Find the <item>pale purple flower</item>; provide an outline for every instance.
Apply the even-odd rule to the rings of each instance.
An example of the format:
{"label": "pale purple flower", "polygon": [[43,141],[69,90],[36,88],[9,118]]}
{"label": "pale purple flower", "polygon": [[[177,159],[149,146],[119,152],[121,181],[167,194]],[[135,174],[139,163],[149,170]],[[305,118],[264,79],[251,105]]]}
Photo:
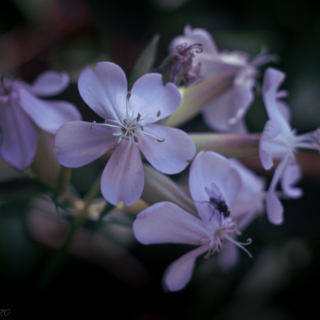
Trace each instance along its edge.
{"label": "pale purple flower", "polygon": [[249,238],[247,243],[239,243],[233,238],[240,233],[235,222],[232,218],[232,212],[228,210],[236,199],[242,187],[241,178],[238,172],[223,156],[211,151],[202,151],[196,157],[190,169],[189,184],[190,193],[197,209],[200,219],[194,216],[172,203],[168,202],[160,202],[139,213],[133,225],[133,232],[138,241],[144,244],[161,243],[182,243],[200,246],[184,255],[169,266],[166,271],[163,280],[164,288],[173,291],[180,290],[190,281],[196,258],[206,252],[206,258],[224,248],[229,251],[224,257],[225,263],[231,265],[235,259],[236,252],[235,246],[241,247],[251,258],[250,253],[242,246],[252,242]]}
{"label": "pale purple flower", "polygon": [[183,44],[189,46],[195,43],[202,44],[202,53],[194,56],[192,61],[195,68],[200,66],[200,77],[204,78],[215,75],[223,75],[226,77],[233,76],[234,78],[232,87],[217,98],[209,103],[203,110],[203,118],[206,123],[211,129],[222,132],[243,133],[247,131],[244,121],[244,116],[254,99],[254,93],[253,91],[257,84],[256,78],[259,74],[258,67],[275,59],[275,55],[268,55],[263,51],[252,59],[249,54],[239,51],[234,51],[230,52],[224,51],[219,51],[212,37],[206,30],[199,28],[192,29],[188,24],[184,30],[184,35],[174,38],[170,45],[170,51],[174,52],[176,47]]}
{"label": "pale purple flower", "polygon": [[266,198],[266,207],[269,221],[275,224],[281,224],[283,221],[283,207],[276,194],[275,188],[280,180],[282,188],[285,195],[291,198],[299,198],[302,194],[302,189],[293,187],[294,184],[300,180],[302,174],[300,166],[296,161],[295,154],[298,148],[302,148],[320,150],[320,129],[313,132],[300,135],[296,135],[296,130],[293,131],[289,123],[290,111],[287,105],[279,99],[287,96],[287,91],[278,91],[279,87],[284,80],[285,76],[283,72],[272,68],[268,68],[265,73],[262,91],[265,106],[270,120],[266,124],[262,133],[259,146],[259,151],[261,162],[264,168],[268,171],[273,165],[273,159],[280,159],[280,163],[275,170]]}
{"label": "pale purple flower", "polygon": [[3,75],[1,79],[0,88],[0,149],[1,157],[8,163],[19,170],[25,170],[32,163],[37,147],[37,127],[44,131],[53,132],[57,131],[60,126],[68,121],[81,119],[81,115],[74,105],[70,103],[62,101],[48,101],[40,99],[37,96],[45,97],[55,95],[63,91],[69,83],[69,76],[65,73],[60,73],[52,71],[47,71],[38,76],[38,77],[31,86],[23,81],[15,80],[11,75]]}
{"label": "pale purple flower", "polygon": [[133,204],[141,196],[144,184],[144,175],[140,151],[142,151],[147,160],[158,170],[167,174],[173,174],[182,171],[195,154],[195,145],[189,136],[185,132],[153,123],[168,116],[178,108],[181,98],[179,91],[171,82],[163,86],[161,74],[147,74],[138,79],[133,86],[131,92],[128,92],[126,76],[121,68],[113,63],[101,62],[96,65],[95,71],[89,68],[84,69],[79,78],[79,92],[86,103],[99,115],[106,120],[101,124],[76,121],[65,124],[56,134],[55,146],[59,148],[58,159],[61,164],[68,167],[78,167],[88,164],[101,156],[110,149],[116,148],[106,166],[103,172],[101,180],[101,191],[106,200],[116,206],[121,199],[127,206]]}

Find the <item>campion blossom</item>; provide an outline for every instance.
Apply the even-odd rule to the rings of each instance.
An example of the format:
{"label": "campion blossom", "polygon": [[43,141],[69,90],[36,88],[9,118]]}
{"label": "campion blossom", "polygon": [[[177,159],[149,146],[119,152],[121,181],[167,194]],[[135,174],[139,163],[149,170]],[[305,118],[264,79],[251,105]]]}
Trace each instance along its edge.
{"label": "campion blossom", "polygon": [[1,157],[8,163],[18,170],[24,170],[29,167],[34,158],[37,146],[37,131],[36,127],[48,132],[56,132],[61,125],[69,121],[81,119],[81,115],[75,106],[70,103],[63,101],[48,101],[40,99],[36,96],[45,97],[52,96],[60,93],[69,85],[69,76],[65,73],[60,73],[53,71],[48,71],[39,75],[34,82],[30,85],[22,81],[15,79],[10,74],[1,76],[0,91],[0,149]]}
{"label": "campion blossom", "polygon": [[112,204],[117,205],[121,199],[126,205],[130,205],[137,201],[142,194],[144,183],[144,175],[140,150],[153,167],[166,174],[173,174],[182,171],[195,154],[195,145],[189,136],[185,132],[153,123],[168,116],[178,108],[181,98],[179,91],[175,85],[170,82],[163,87],[161,74],[146,74],[136,81],[132,88],[128,93],[126,76],[122,69],[113,63],[107,62],[101,62],[96,65],[95,71],[89,68],[84,69],[80,76],[78,85],[80,94],[89,107],[105,120],[104,123],[73,121],[62,126],[56,135],[55,146],[59,148],[57,156],[60,163],[67,167],[80,167],[95,160],[111,149],[115,149],[103,172],[101,180],[101,191],[106,200]]}
{"label": "campion blossom", "polygon": [[192,60],[193,67],[199,69],[198,73],[202,79],[214,75],[222,75],[226,77],[234,77],[233,84],[231,88],[214,100],[207,104],[203,110],[203,119],[210,128],[217,131],[236,133],[243,133],[247,132],[243,117],[254,100],[254,89],[257,85],[256,77],[259,75],[258,67],[276,59],[275,55],[267,55],[264,49],[257,57],[251,58],[248,53],[240,51],[234,51],[230,52],[224,51],[219,52],[215,42],[211,36],[206,30],[199,28],[192,29],[188,24],[184,29],[184,35],[174,38],[170,45],[170,51],[174,52],[176,48],[182,45],[189,46],[195,43],[202,45],[202,53],[194,56]]}
{"label": "campion blossom", "polygon": [[138,214],[133,224],[133,232],[138,241],[144,244],[161,243],[182,243],[200,246],[173,262],[167,269],[163,279],[164,288],[172,291],[181,290],[190,281],[196,258],[206,252],[205,258],[228,246],[228,254],[223,257],[228,265],[234,260],[235,246],[240,247],[251,257],[250,253],[243,247],[251,242],[251,238],[245,243],[238,242],[234,239],[239,233],[236,222],[232,218],[232,212],[228,210],[234,202],[242,187],[240,174],[230,164],[226,158],[212,151],[201,151],[194,160],[190,169],[189,184],[190,193],[197,209],[200,218],[196,217],[170,202],[162,202],[155,204]]}
{"label": "campion blossom", "polygon": [[275,224],[280,224],[284,221],[283,214],[283,207],[276,194],[275,188],[280,180],[282,189],[285,195],[291,198],[299,198],[302,194],[302,190],[293,186],[302,177],[301,169],[295,157],[298,148],[314,149],[320,151],[320,128],[313,132],[300,135],[296,135],[296,130],[293,131],[289,123],[290,115],[290,111],[287,105],[279,99],[287,96],[287,91],[277,91],[285,78],[285,73],[272,68],[268,68],[265,73],[262,91],[264,103],[270,120],[265,125],[260,141],[259,148],[260,159],[264,169],[269,170],[273,165],[273,159],[280,159],[280,162],[275,170],[273,177],[266,196],[266,208],[269,221]]}

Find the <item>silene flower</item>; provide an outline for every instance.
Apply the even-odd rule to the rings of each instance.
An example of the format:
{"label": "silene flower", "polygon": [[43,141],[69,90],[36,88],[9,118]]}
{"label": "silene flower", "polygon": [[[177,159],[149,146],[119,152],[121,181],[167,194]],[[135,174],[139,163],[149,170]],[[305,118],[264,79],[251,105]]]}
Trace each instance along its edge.
{"label": "silene flower", "polygon": [[89,68],[83,69],[78,82],[80,94],[85,102],[100,116],[105,119],[104,123],[73,121],[62,126],[56,135],[55,146],[59,148],[57,156],[60,163],[67,167],[78,167],[88,164],[101,156],[109,150],[115,148],[103,172],[101,180],[101,191],[106,200],[116,206],[121,199],[127,205],[131,205],[138,200],[142,193],[144,185],[144,175],[140,150],[153,167],[166,174],[173,174],[182,171],[195,154],[195,145],[189,136],[185,132],[153,123],[168,116],[178,108],[181,98],[179,91],[173,83],[162,84],[162,76],[156,73],[146,74],[136,81],[132,88],[131,92],[128,92],[126,76],[122,69],[113,63],[107,62],[101,62],[96,65],[95,71]]}
{"label": "silene flower", "polygon": [[320,129],[313,132],[300,135],[296,135],[296,130],[293,131],[289,123],[290,115],[290,111],[287,105],[279,99],[287,96],[287,91],[277,91],[285,78],[285,74],[278,70],[272,68],[268,68],[265,73],[262,91],[264,103],[270,120],[266,124],[262,133],[259,146],[259,151],[261,162],[264,168],[268,171],[273,165],[273,159],[280,159],[280,162],[275,170],[266,198],[266,207],[269,221],[275,224],[281,224],[283,221],[283,207],[276,194],[276,186],[280,180],[282,190],[287,197],[294,198],[299,198],[302,194],[302,190],[292,186],[299,181],[302,175],[300,167],[296,160],[295,154],[298,148],[314,149],[320,151]]}
{"label": "silene flower", "polygon": [[0,149],[1,157],[8,163],[18,170],[24,170],[29,167],[34,158],[37,146],[37,131],[36,127],[48,132],[56,132],[60,126],[68,121],[81,119],[81,115],[75,106],[70,103],[63,101],[48,101],[40,99],[36,96],[45,97],[52,96],[60,93],[69,85],[69,76],[65,73],[60,73],[53,71],[48,71],[39,75],[31,86],[23,81],[15,79],[10,75],[2,75],[0,85]]}
{"label": "silene flower", "polygon": [[221,75],[234,78],[232,87],[217,98],[209,103],[203,110],[203,118],[206,123],[211,129],[222,132],[241,133],[247,132],[243,117],[254,100],[254,89],[257,85],[256,77],[259,75],[258,67],[271,61],[275,61],[276,55],[268,55],[264,50],[252,59],[248,53],[240,51],[219,51],[214,40],[206,30],[199,28],[192,29],[188,24],[184,29],[184,35],[175,37],[170,45],[170,51],[174,52],[178,47],[183,45],[188,47],[194,44],[201,44],[202,51],[201,54],[195,55],[192,60],[193,68],[197,68],[199,76],[198,78],[203,79],[215,75]]}
{"label": "silene flower", "polygon": [[172,203],[168,202],[162,202],[155,204],[138,214],[133,224],[133,232],[138,241],[144,244],[163,243],[180,243],[198,246],[197,248],[184,255],[169,266],[164,274],[163,283],[165,289],[172,291],[181,290],[190,280],[194,267],[196,258],[205,253],[205,258],[225,248],[228,252],[224,256],[224,261],[228,266],[234,264],[236,251],[234,247],[241,247],[251,258],[251,254],[243,246],[252,242],[249,238],[246,243],[241,243],[235,240],[236,236],[240,234],[236,223],[232,217],[232,213],[229,209],[237,197],[242,187],[240,174],[230,164],[226,158],[214,152],[208,151],[201,151],[194,160],[190,169],[189,184],[190,193],[197,209],[199,218],[189,213]]}

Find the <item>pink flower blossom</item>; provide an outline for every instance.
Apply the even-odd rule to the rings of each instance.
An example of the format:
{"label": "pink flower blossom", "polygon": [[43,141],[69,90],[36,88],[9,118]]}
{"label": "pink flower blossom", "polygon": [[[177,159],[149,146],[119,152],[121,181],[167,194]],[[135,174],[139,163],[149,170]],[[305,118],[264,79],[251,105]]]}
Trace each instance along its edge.
{"label": "pink flower blossom", "polygon": [[231,88],[209,103],[203,110],[203,118],[206,123],[211,129],[222,132],[243,133],[247,131],[244,121],[244,116],[254,99],[254,94],[253,90],[256,85],[256,78],[259,74],[258,67],[275,59],[275,55],[268,55],[263,51],[252,59],[249,54],[241,51],[234,51],[230,52],[224,51],[219,51],[212,37],[206,30],[199,28],[192,29],[190,25],[187,25],[184,30],[184,35],[174,38],[170,45],[170,51],[174,52],[178,46],[184,45],[189,46],[195,43],[202,44],[202,50],[201,54],[195,55],[192,60],[193,66],[196,70],[200,69],[200,77],[203,78],[214,75],[223,75],[227,77],[234,77],[233,84]]}
{"label": "pink flower blossom", "polygon": [[69,83],[69,76],[65,73],[60,73],[52,71],[47,71],[38,76],[32,85],[26,83],[15,79],[11,76],[2,75],[0,86],[0,149],[1,157],[8,163],[19,170],[24,170],[32,163],[37,147],[37,136],[36,127],[49,132],[55,132],[63,124],[69,121],[74,120],[81,119],[81,115],[74,105],[63,101],[48,101],[37,98],[36,96],[45,97],[55,95],[63,91]]}
{"label": "pink flower blossom", "polygon": [[142,151],[147,160],[158,170],[167,174],[173,174],[182,171],[195,154],[195,145],[189,136],[181,130],[153,124],[157,121],[168,116],[178,108],[181,98],[179,91],[175,85],[169,83],[163,86],[161,74],[147,74],[136,81],[132,88],[128,93],[126,76],[121,68],[113,63],[102,62],[97,64],[95,72],[89,68],[84,69],[79,78],[79,92],[86,103],[99,115],[106,120],[103,124],[75,121],[63,125],[56,135],[55,146],[59,148],[58,159],[61,164],[68,167],[78,167],[88,164],[101,156],[110,149],[115,149],[103,172],[101,182],[101,191],[106,200],[116,206],[121,199],[126,205],[131,205],[141,196],[144,184],[144,175],[140,151]]}
{"label": "pink flower blossom", "polygon": [[285,74],[278,70],[272,68],[268,68],[265,73],[262,91],[266,109],[270,120],[266,124],[260,139],[259,150],[261,162],[264,168],[268,171],[273,165],[273,159],[280,159],[280,162],[275,171],[266,197],[266,207],[269,221],[275,224],[281,224],[283,221],[283,207],[276,194],[275,188],[280,180],[282,188],[285,195],[291,198],[299,198],[302,194],[302,189],[293,187],[294,184],[299,181],[302,175],[300,166],[296,161],[295,154],[298,148],[302,148],[320,150],[320,133],[319,129],[313,132],[300,135],[296,135],[296,130],[293,131],[289,123],[290,111],[287,105],[279,99],[287,96],[287,91],[278,91],[279,87],[285,78]]}
{"label": "pink flower blossom", "polygon": [[242,248],[251,258],[251,254],[242,246],[251,243],[250,238],[245,244],[233,240],[239,233],[237,224],[232,218],[232,212],[227,209],[232,207],[242,187],[241,177],[235,168],[229,163],[227,159],[214,152],[208,151],[202,151],[196,157],[190,169],[189,188],[200,218],[194,216],[172,203],[168,202],[160,202],[139,213],[133,225],[133,232],[138,241],[144,244],[161,243],[184,243],[199,246],[174,262],[167,268],[163,280],[164,287],[171,291],[181,290],[191,278],[196,258],[206,252],[205,258],[225,248],[228,252],[224,256],[224,263],[231,267],[236,261],[236,246]]}

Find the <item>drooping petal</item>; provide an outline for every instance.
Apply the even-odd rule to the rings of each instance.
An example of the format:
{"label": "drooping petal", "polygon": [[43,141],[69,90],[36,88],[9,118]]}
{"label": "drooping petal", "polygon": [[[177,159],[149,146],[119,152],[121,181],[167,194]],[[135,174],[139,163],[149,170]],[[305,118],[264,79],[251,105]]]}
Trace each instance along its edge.
{"label": "drooping petal", "polygon": [[255,83],[254,71],[249,67],[242,70],[244,71],[238,73],[234,81],[233,89],[234,93],[234,103],[236,107],[236,112],[233,118],[229,120],[230,124],[233,124],[233,122],[238,121],[243,118],[248,109],[254,100],[254,94],[253,90]]}
{"label": "drooping petal", "polygon": [[268,219],[272,224],[278,225],[282,224],[284,220],[283,213],[283,207],[280,201],[277,197],[275,193],[276,192],[270,191],[267,193],[266,200],[266,208]]}
{"label": "drooping petal", "polygon": [[290,154],[286,154],[281,160],[280,162],[276,168],[271,182],[269,188],[269,192],[270,190],[274,191],[275,190],[278,183],[283,175],[285,170],[287,166],[291,160],[291,156]]}
{"label": "drooping petal", "polygon": [[171,202],[160,202],[148,208],[137,215],[137,218],[133,224],[133,232],[138,241],[144,244],[159,243],[182,243],[200,245],[204,240],[206,234],[210,234],[210,228],[203,221],[187,212]]}
{"label": "drooping petal", "polygon": [[266,123],[260,139],[259,146],[259,154],[261,162],[264,168],[268,171],[273,165],[273,158],[281,158],[288,153],[289,148],[288,146],[288,142],[285,136],[281,133],[281,129],[279,123],[275,120],[271,119]]}
{"label": "drooping petal", "polygon": [[48,101],[40,99],[35,96],[23,88],[19,88],[20,104],[21,107],[29,116],[36,124],[38,127],[45,131],[54,132],[58,130],[61,126],[67,122],[75,120],[79,120],[82,118],[80,113],[76,107],[72,104],[68,102],[62,101]]}
{"label": "drooping petal", "polygon": [[[151,74],[147,74],[138,79],[134,84],[131,90],[131,95],[128,103],[129,115],[134,110],[135,114],[140,113],[142,119],[150,115],[154,115],[151,117],[143,120],[143,124],[153,123],[170,115],[178,108],[181,100],[181,96],[177,87],[172,83],[168,83],[164,86],[162,82],[162,74],[152,73]],[[161,114],[157,117],[158,110]]]}
{"label": "drooping petal", "polygon": [[29,167],[33,160],[37,146],[37,134],[33,123],[24,111],[15,103],[11,103],[10,105],[0,105],[0,145],[1,157],[8,163],[17,169],[22,171]]}
{"label": "drooping petal", "polygon": [[289,163],[286,167],[283,173],[281,180],[281,185],[282,189],[287,196],[291,198],[298,198],[302,196],[303,192],[302,188],[297,188],[293,187],[302,177],[302,173],[301,168],[297,161],[292,163]]}
{"label": "drooping petal", "polygon": [[189,187],[192,198],[196,206],[201,219],[208,222],[212,217],[212,206],[209,202],[205,203],[201,203],[204,201],[209,201],[209,197],[205,190],[206,186],[209,190],[211,187],[211,183],[214,183],[219,189],[227,205],[230,206],[235,199],[241,187],[241,178],[238,172],[233,168],[231,166],[226,158],[212,151],[201,151],[196,157],[191,165],[189,179]]}
{"label": "drooping petal", "polygon": [[[190,137],[186,133],[179,129],[162,126],[154,124],[151,124],[144,127],[144,129],[139,136],[139,147],[149,162],[159,171],[168,174],[172,174],[180,172],[185,169],[189,162],[194,157],[196,150],[194,143]],[[160,139],[166,139],[162,142],[157,141],[155,138],[146,134],[150,134],[159,138]]]}
{"label": "drooping petal", "polygon": [[204,245],[197,248],[184,255],[180,258],[168,266],[163,277],[163,286],[165,290],[173,291],[177,291],[183,289],[188,282],[190,281],[194,267],[196,258],[205,252],[209,249],[209,245]]}
{"label": "drooping petal", "polygon": [[128,207],[138,200],[142,193],[144,184],[144,173],[139,149],[133,141],[128,148],[129,141],[122,140],[115,149],[103,172],[101,180],[101,191],[106,200],[112,204],[117,205],[122,200]]}
{"label": "drooping petal", "polygon": [[273,68],[269,68],[265,71],[262,89],[263,98],[264,102],[269,118],[277,121],[279,124],[282,132],[289,134],[291,130],[291,128],[287,120],[285,115],[284,117],[283,106],[279,106],[279,102],[277,96],[277,92],[281,84],[285,78],[285,73],[282,72]]}
{"label": "drooping petal", "polygon": [[118,137],[113,136],[114,129],[102,124],[98,124],[92,125],[91,123],[80,121],[73,121],[63,125],[56,134],[54,145],[59,148],[57,156],[60,163],[65,166],[74,168],[83,166],[97,159],[110,149],[114,148],[117,144]]}
{"label": "drooping petal", "polygon": [[127,83],[126,76],[122,69],[116,64],[108,62],[97,63],[95,71],[87,67],[82,72],[79,78],[78,85],[79,91],[81,96],[88,106],[100,116],[105,119],[112,119],[123,120],[123,116],[125,115],[127,95]]}
{"label": "drooping petal", "polygon": [[60,73],[55,71],[46,71],[39,75],[35,80],[32,85],[24,83],[20,83],[24,86],[32,93],[39,96],[46,97],[56,95],[63,91],[69,85],[70,79],[67,73],[63,72]]}

